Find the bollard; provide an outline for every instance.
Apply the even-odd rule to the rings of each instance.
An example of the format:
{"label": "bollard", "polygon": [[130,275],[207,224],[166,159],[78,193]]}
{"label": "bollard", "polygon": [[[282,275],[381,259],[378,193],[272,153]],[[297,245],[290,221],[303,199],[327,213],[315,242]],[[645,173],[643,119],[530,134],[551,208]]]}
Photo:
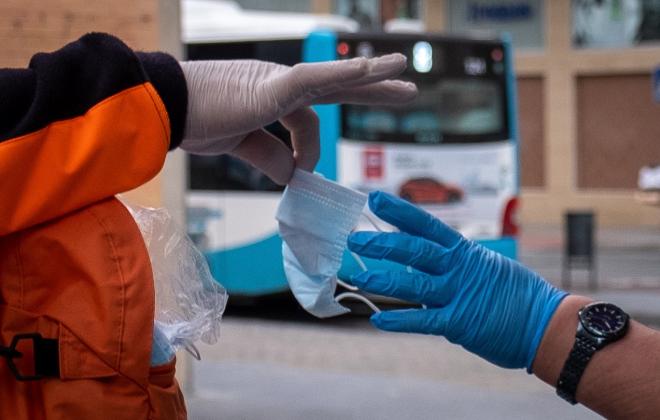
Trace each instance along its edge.
{"label": "bollard", "polygon": [[580,212],[569,212],[565,213],[564,222],[564,248],[562,278],[562,287],[567,288],[571,288],[571,271],[575,268],[587,269],[589,272],[589,289],[593,291],[597,290],[596,261],[596,248],[594,239],[595,229],[595,217],[594,213],[590,211]]}

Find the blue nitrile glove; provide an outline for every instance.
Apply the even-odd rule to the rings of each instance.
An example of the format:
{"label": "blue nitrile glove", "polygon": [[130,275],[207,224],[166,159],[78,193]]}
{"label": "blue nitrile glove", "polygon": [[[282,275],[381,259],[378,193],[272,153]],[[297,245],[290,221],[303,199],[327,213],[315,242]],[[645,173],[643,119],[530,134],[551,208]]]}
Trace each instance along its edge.
{"label": "blue nitrile glove", "polygon": [[410,266],[418,271],[410,273],[403,266],[401,271],[367,271],[353,277],[352,282],[365,291],[427,305],[425,309],[392,310],[375,314],[370,319],[376,327],[388,331],[409,332],[440,335],[495,364],[507,368],[527,368],[529,373],[546,327],[559,304],[567,293],[554,287],[538,275],[518,263],[467,239],[431,215],[405,201],[381,192],[372,192],[369,197],[369,207],[378,217],[400,229],[401,233],[357,232],[350,235],[348,241],[349,249],[365,257],[386,259]]}

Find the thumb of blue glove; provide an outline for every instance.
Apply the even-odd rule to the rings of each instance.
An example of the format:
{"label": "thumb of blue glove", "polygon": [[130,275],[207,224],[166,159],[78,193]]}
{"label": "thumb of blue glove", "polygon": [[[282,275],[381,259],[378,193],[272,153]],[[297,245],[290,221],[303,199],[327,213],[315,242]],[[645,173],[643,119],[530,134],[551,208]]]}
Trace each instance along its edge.
{"label": "thumb of blue glove", "polygon": [[390,260],[417,269],[412,273],[405,271],[367,271],[351,278],[355,285],[368,292],[424,304],[427,308],[387,311],[373,315],[371,321],[378,328],[389,331],[408,332],[440,335],[495,364],[507,368],[527,368],[529,373],[545,330],[558,305],[567,293],[554,287],[538,275],[516,262],[466,239],[436,218],[409,203],[382,192],[374,192],[369,195],[369,207],[378,217],[400,229],[397,233],[357,232],[349,235],[348,246],[350,250],[366,257]]}

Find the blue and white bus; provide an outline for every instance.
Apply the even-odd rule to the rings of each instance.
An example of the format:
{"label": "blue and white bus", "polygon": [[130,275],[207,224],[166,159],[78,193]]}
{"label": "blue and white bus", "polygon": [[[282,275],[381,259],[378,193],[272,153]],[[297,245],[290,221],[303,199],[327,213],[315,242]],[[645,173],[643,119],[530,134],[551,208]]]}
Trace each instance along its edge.
{"label": "blue and white bus", "polygon": [[[515,83],[510,42],[500,39],[456,38],[430,34],[368,34],[331,30],[313,30],[304,35],[251,39],[224,39],[209,37],[186,40],[187,59],[213,59],[254,58],[292,65],[301,61],[313,62],[399,52],[407,55],[409,65],[402,78],[417,83],[420,93],[418,100],[404,107],[327,105],[315,107],[321,122],[321,159],[316,170],[329,178],[360,191],[384,190],[416,203],[466,235],[503,254],[515,258],[517,251],[516,210],[519,192],[518,142]],[[229,156],[189,156],[189,189],[186,196],[191,234],[203,248],[214,276],[234,295],[260,296],[285,292],[288,288],[282,265],[281,244],[274,215],[283,190],[254,168]],[[278,123],[267,128],[287,142],[288,134]],[[354,260],[346,258],[342,273],[349,273],[356,269]],[[378,263],[365,261],[370,267]]]}

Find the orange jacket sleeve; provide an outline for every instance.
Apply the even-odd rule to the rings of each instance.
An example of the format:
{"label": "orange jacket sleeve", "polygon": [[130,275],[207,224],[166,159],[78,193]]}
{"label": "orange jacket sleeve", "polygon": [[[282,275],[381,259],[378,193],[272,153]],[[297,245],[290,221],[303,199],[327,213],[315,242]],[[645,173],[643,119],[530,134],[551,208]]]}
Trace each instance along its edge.
{"label": "orange jacket sleeve", "polygon": [[176,147],[181,141],[187,103],[187,94],[184,76],[176,60],[164,53],[136,53],[116,38],[106,34],[89,34],[53,53],[39,53],[33,57],[27,69],[0,69],[0,236],[64,215],[71,211],[143,184],[157,174],[161,168],[168,150]]}

